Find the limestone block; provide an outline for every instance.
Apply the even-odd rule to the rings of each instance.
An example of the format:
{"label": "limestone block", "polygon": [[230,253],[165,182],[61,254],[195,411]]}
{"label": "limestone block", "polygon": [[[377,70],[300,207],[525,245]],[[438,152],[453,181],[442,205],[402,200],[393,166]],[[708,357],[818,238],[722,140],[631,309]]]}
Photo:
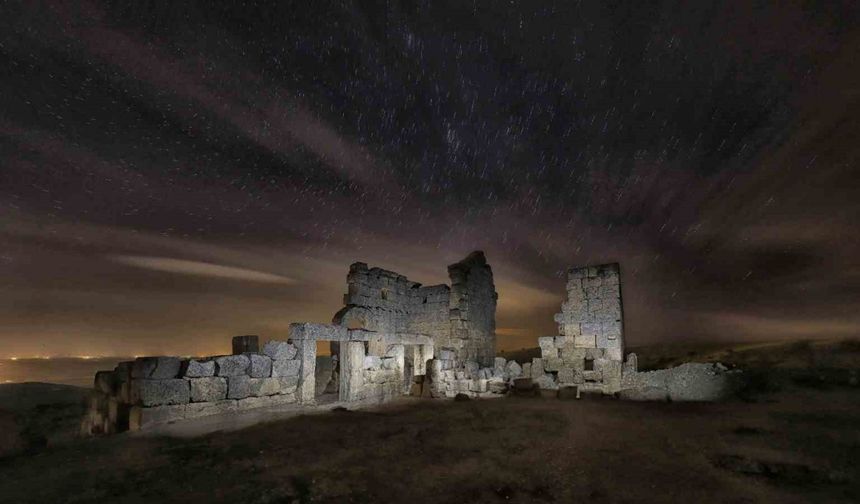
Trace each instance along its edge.
{"label": "limestone block", "polygon": [[134,406],[129,410],[129,430],[136,431],[157,425],[168,423],[186,418],[186,404],[180,405],[169,405],[152,407]]}
{"label": "limestone block", "polygon": [[289,327],[289,332],[290,338],[294,343],[300,340],[333,340],[344,341],[348,340],[347,327],[343,326],[329,324],[307,323],[291,323]]}
{"label": "limestone block", "polygon": [[546,373],[540,376],[536,379],[533,378],[533,381],[538,384],[541,389],[554,390],[558,388],[558,386],[552,374]]}
{"label": "limestone block", "polygon": [[576,373],[573,367],[563,366],[558,372],[558,382],[561,384],[571,384],[575,383],[575,377]]}
{"label": "limestone block", "polygon": [[487,382],[488,391],[493,393],[500,394],[505,394],[508,390],[508,385],[504,380],[492,379]]}
{"label": "limestone block", "polygon": [[94,388],[99,391],[109,396],[115,395],[116,393],[118,382],[117,384],[116,373],[113,371],[99,371],[95,374],[94,381]]}
{"label": "limestone block", "polygon": [[456,356],[455,352],[452,350],[447,348],[442,348],[438,353],[438,358],[442,360],[453,360],[457,357]]}
{"label": "limestone block", "polygon": [[263,346],[263,354],[274,360],[294,359],[298,350],[296,348],[292,343],[284,341],[270,340]]}
{"label": "limestone block", "polygon": [[187,378],[197,378],[214,376],[215,372],[215,361],[209,360],[198,360],[192,359],[183,363],[181,374],[182,377]]}
{"label": "limestone block", "polygon": [[131,388],[132,402],[144,406],[152,406],[186,404],[190,401],[190,390],[188,382],[183,379],[166,379],[162,380],[148,379],[134,379],[131,383]]}
{"label": "limestone block", "polygon": [[381,368],[387,370],[393,370],[397,369],[397,362],[395,358],[389,357],[383,357],[381,360]]}
{"label": "limestone block", "polygon": [[532,366],[531,362],[528,362],[523,364],[522,369],[522,375],[525,377],[531,377],[531,366]]}
{"label": "limestone block", "polygon": [[298,384],[298,375],[285,377],[272,378],[278,381],[278,387],[281,394],[290,394],[294,393],[296,388]]}
{"label": "limestone block", "polygon": [[139,379],[149,379],[160,380],[178,378],[181,366],[181,360],[177,357],[142,357],[136,359],[132,365],[131,374],[132,378]]}
{"label": "limestone block", "polygon": [[272,361],[272,377],[287,377],[298,376],[301,365],[300,361],[292,359],[278,359]]}
{"label": "limestone block", "polygon": [[480,365],[475,361],[467,361],[464,366],[465,375],[469,378],[476,378],[480,369]]}
{"label": "limestone block", "polygon": [[594,334],[584,334],[580,336],[575,336],[574,341],[575,347],[580,348],[596,348],[596,338]]}
{"label": "limestone block", "polygon": [[571,365],[583,361],[586,357],[587,349],[583,348],[579,348],[573,345],[569,345],[562,349],[560,353],[561,358],[565,365]]}
{"label": "limestone block", "polygon": [[188,380],[190,387],[190,400],[193,402],[210,402],[222,400],[227,397],[227,382],[225,378],[219,377],[203,377],[199,378],[193,378]]}
{"label": "limestone block", "polygon": [[504,370],[507,360],[501,357],[495,357],[494,360],[494,368],[498,370]]}
{"label": "limestone block", "polygon": [[[343,401],[353,401],[358,400],[363,392],[364,384],[363,376],[362,372],[365,355],[365,348],[363,343],[359,341],[349,341],[341,350],[341,371],[340,378],[339,399]],[[437,361],[433,361],[435,366],[432,368],[441,367],[441,362],[436,366]]]}
{"label": "limestone block", "polygon": [[381,359],[379,356],[372,355],[368,355],[364,357],[362,365],[363,369],[376,369],[380,368],[382,364]]}
{"label": "limestone block", "polygon": [[522,368],[516,361],[512,360],[506,364],[505,373],[506,377],[510,380],[511,379],[519,378],[522,374]]}
{"label": "limestone block", "polygon": [[488,381],[485,379],[475,379],[471,381],[469,390],[473,392],[488,392],[488,384],[487,386]]}
{"label": "limestone block", "polygon": [[232,376],[227,378],[228,386],[228,391],[227,398],[232,399],[242,399],[248,397],[250,394],[250,378],[246,375],[242,375],[238,376]]}
{"label": "limestone block", "polygon": [[585,359],[597,360],[598,359],[606,359],[605,353],[605,349],[601,348],[588,348],[584,349]]}
{"label": "limestone block", "polygon": [[316,354],[316,340],[300,340],[297,345],[297,355],[301,363],[299,374],[299,382],[297,390],[297,400],[301,403],[306,404],[313,403],[315,395],[315,376]]}
{"label": "limestone block", "polygon": [[543,337],[538,337],[538,344],[541,350],[542,356],[550,354],[550,356],[557,350],[555,344],[555,337],[551,336],[547,336]]}
{"label": "limestone block", "polygon": [[250,359],[245,355],[231,355],[229,356],[223,356],[215,358],[217,372],[217,376],[226,377],[230,377],[246,375],[250,364]]}
{"label": "limestone block", "polygon": [[236,401],[234,400],[219,400],[212,402],[201,402],[189,403],[186,408],[185,418],[195,418],[223,414],[231,414],[237,412]]}
{"label": "limestone block", "polygon": [[535,380],[544,374],[544,366],[542,358],[532,358],[531,369],[531,377]]}
{"label": "limestone block", "polygon": [[561,358],[556,357],[554,358],[543,359],[544,367],[545,371],[551,372],[553,371],[557,371],[562,368],[563,362]]}
{"label": "limestone block", "polygon": [[266,378],[271,376],[272,372],[272,360],[268,355],[254,354],[250,354],[248,355],[250,362],[248,373],[251,378]]}
{"label": "limestone block", "polygon": [[456,370],[455,372],[455,376],[456,380],[462,380],[466,379],[466,372],[463,370]]}
{"label": "limestone block", "polygon": [[269,396],[277,394],[280,392],[280,378],[249,378],[249,395],[254,397]]}

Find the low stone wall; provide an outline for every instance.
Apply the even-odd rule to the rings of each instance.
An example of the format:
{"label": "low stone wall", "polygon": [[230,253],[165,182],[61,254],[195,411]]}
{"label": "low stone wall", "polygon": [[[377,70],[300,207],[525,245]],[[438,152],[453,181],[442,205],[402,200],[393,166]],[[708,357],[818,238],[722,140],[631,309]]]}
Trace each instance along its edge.
{"label": "low stone wall", "polygon": [[438,357],[428,362],[429,375],[422,386],[430,391],[421,395],[437,398],[452,398],[459,394],[464,394],[470,397],[497,397],[506,393],[513,380],[522,376],[522,367],[514,360],[508,361],[500,357],[495,358],[493,367],[482,367],[475,361],[460,361],[456,359],[456,354],[453,350],[443,349],[438,352]]}
{"label": "low stone wall", "polygon": [[715,401],[725,399],[734,393],[739,382],[740,371],[727,369],[723,364],[687,363],[673,368],[644,372],[624,373],[620,398],[631,400],[709,401]]}
{"label": "low stone wall", "polygon": [[260,353],[250,353],[195,359],[184,359],[176,357],[145,357],[121,363],[112,371],[103,371],[96,374],[89,411],[82,425],[82,432],[87,435],[137,430],[153,425],[179,420],[294,403],[301,367],[296,348],[291,342],[269,341]]}

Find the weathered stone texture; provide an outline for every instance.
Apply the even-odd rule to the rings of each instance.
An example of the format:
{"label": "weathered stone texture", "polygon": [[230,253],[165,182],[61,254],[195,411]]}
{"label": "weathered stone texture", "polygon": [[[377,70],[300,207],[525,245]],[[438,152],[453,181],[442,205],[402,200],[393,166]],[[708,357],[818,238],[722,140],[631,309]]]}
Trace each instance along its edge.
{"label": "weathered stone texture", "polygon": [[188,381],[183,379],[134,379],[131,386],[132,390],[132,402],[144,406],[152,406],[186,404],[190,401],[190,389]]}
{"label": "weathered stone texture", "polygon": [[250,396],[250,378],[246,375],[241,375],[239,376],[232,376],[227,378],[228,390],[227,398],[232,399],[240,399]]}
{"label": "weathered stone texture", "polygon": [[295,358],[297,350],[292,343],[284,341],[270,340],[264,346],[262,353],[274,360],[278,360],[291,359]]}
{"label": "weathered stone texture", "polygon": [[190,400],[193,402],[206,402],[224,400],[227,396],[227,379],[220,377],[202,377],[188,380],[190,387]]}
{"label": "weathered stone texture", "polygon": [[298,377],[301,366],[301,362],[299,360],[291,359],[279,359],[272,361],[272,377]]}
{"label": "weathered stone texture", "polygon": [[272,376],[272,360],[269,356],[257,354],[250,354],[248,355],[250,362],[248,373],[251,378],[266,378]]}
{"label": "weathered stone texture", "polygon": [[250,364],[250,359],[245,355],[231,355],[227,356],[218,357],[215,359],[217,370],[217,375],[223,377],[232,377],[246,375]]}
{"label": "weathered stone texture", "polygon": [[192,359],[185,362],[182,367],[181,376],[185,378],[192,378],[209,377],[214,376],[216,364],[214,360],[196,360]]}
{"label": "weathered stone texture", "polygon": [[131,372],[131,377],[137,379],[154,379],[159,380],[176,378],[180,375],[181,361],[178,357],[143,357],[135,359],[132,365]]}

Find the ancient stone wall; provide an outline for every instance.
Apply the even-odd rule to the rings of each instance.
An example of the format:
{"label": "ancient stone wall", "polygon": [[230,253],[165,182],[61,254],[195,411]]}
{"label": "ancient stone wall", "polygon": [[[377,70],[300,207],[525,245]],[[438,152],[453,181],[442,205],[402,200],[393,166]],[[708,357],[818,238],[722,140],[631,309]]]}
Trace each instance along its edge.
{"label": "ancient stone wall", "polygon": [[437,346],[454,349],[458,360],[463,361],[474,361],[483,366],[490,366],[494,364],[496,339],[495,332],[495,315],[498,295],[495,291],[492,271],[483,253],[478,251],[471,254],[462,261],[448,267],[449,276],[452,282],[449,303],[449,315],[451,327],[448,340],[442,339]]}
{"label": "ancient stone wall", "polygon": [[440,351],[438,357],[429,362],[430,373],[421,385],[429,390],[425,395],[435,398],[452,398],[459,394],[464,394],[470,397],[498,397],[506,393],[512,381],[522,375],[522,369],[518,363],[512,360],[508,361],[500,357],[494,358],[493,365],[486,367],[482,367],[475,361],[460,361],[454,351],[446,349]]}
{"label": "ancient stone wall", "polygon": [[593,348],[602,349],[605,358],[616,361],[622,361],[624,349],[623,336],[623,316],[621,295],[620,269],[618,263],[569,269],[566,287],[568,298],[562,305],[562,311],[555,316],[555,320],[559,325],[559,334],[572,340],[576,348]]}
{"label": "ancient stone wall", "polygon": [[82,428],[85,434],[111,433],[139,429],[183,419],[236,412],[257,408],[297,403],[296,394],[301,368],[296,347],[289,342],[269,341],[261,353],[251,353],[195,359],[183,359],[176,357],[145,357],[121,363],[112,371],[101,371],[95,375],[95,392],[92,397],[89,411]]}
{"label": "ancient stone wall", "polygon": [[[333,323],[351,328],[362,328],[381,333],[402,333],[426,335],[433,339],[435,348],[452,348],[460,361],[473,360],[485,366],[492,365],[495,354],[495,315],[497,295],[494,288],[492,271],[482,252],[473,252],[465,260],[447,267],[453,285],[437,285],[424,287],[397,273],[379,268],[370,268],[364,263],[352,263],[347,279],[348,291],[344,297],[344,307],[333,317]],[[368,354],[380,356],[387,350],[379,341],[371,341],[368,346]],[[416,374],[424,374],[424,369],[419,369]],[[338,353],[337,344],[332,351]]]}

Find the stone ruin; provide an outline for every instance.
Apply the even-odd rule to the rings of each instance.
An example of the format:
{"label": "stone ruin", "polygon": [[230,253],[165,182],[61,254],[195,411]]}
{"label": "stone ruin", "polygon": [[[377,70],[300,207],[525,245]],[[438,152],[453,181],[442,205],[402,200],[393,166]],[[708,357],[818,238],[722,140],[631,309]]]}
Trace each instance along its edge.
{"label": "stone ruin", "polygon": [[[88,413],[81,426],[86,435],[138,430],[186,419],[241,412],[264,407],[302,410],[320,404],[375,404],[406,395],[447,399],[461,395],[478,398],[503,397],[511,388],[535,390],[596,393],[637,400],[714,400],[725,396],[731,389],[730,373],[721,365],[687,364],[670,369],[639,373],[635,354],[629,354],[625,362],[620,270],[617,264],[570,269],[567,282],[567,298],[556,318],[560,335],[538,338],[541,356],[523,364],[495,356],[495,315],[497,299],[491,270],[482,252],[475,252],[448,268],[451,285],[424,286],[394,272],[357,263],[350,265],[343,307],[334,316],[331,324],[292,323],[286,341],[270,340],[260,349],[257,335],[234,337],[232,355],[197,358],[145,357],[121,363],[113,370],[97,372]],[[318,342],[328,342],[331,356],[317,356]]]}

